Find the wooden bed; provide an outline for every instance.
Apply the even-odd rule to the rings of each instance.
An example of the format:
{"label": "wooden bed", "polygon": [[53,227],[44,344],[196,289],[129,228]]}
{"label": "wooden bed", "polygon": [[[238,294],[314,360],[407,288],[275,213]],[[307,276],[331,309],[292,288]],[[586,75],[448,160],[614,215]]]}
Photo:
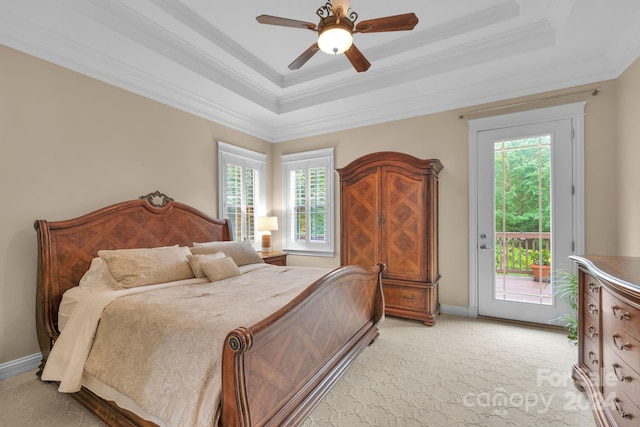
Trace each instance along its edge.
{"label": "wooden bed", "polygon": [[[378,336],[378,324],[383,317],[384,307],[380,278],[384,266],[378,265],[368,269],[353,266],[339,267],[315,282],[282,309],[258,323],[229,331],[222,353],[222,388],[220,426],[234,426],[298,425],[304,419],[343,374],[361,351]],[[212,218],[198,210],[177,202],[163,194],[155,192],[134,200],[115,204],[74,219],[52,222],[38,220],[34,223],[38,239],[38,264],[36,308],[38,341],[43,355],[39,375],[58,336],[58,310],[63,293],[76,285],[100,249],[144,248],[175,245],[191,246],[193,242],[228,241],[232,236],[230,222]],[[72,395],[109,425],[126,426],[155,425],[84,389]],[[310,343],[305,354],[286,351],[292,342]],[[280,381],[273,381],[273,372],[280,372]]]}

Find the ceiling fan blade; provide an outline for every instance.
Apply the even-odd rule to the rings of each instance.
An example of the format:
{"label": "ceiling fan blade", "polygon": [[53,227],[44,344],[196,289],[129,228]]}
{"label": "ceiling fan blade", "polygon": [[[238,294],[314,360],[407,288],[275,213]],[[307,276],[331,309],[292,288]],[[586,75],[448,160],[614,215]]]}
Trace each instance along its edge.
{"label": "ceiling fan blade", "polygon": [[287,67],[291,70],[296,70],[302,67],[315,53],[319,51],[319,47],[317,42],[312,45],[306,50]]}
{"label": "ceiling fan blade", "polygon": [[267,15],[261,15],[255,18],[259,23],[273,25],[289,27],[300,28],[305,29],[316,30],[316,24],[308,22],[302,21],[279,17]]}
{"label": "ceiling fan blade", "polygon": [[333,0],[331,1],[332,7],[332,11],[334,15],[337,15],[337,11],[339,7],[341,7],[343,11],[343,15],[347,16],[350,5],[350,0]]}
{"label": "ceiling fan blade", "polygon": [[418,17],[413,13],[408,13],[406,14],[391,16],[369,20],[359,22],[356,26],[355,32],[360,33],[379,32],[396,31],[411,30],[418,24]]}
{"label": "ceiling fan blade", "polygon": [[364,56],[358,48],[353,44],[348,50],[344,52],[345,55],[349,60],[357,72],[363,72],[368,70],[371,64]]}

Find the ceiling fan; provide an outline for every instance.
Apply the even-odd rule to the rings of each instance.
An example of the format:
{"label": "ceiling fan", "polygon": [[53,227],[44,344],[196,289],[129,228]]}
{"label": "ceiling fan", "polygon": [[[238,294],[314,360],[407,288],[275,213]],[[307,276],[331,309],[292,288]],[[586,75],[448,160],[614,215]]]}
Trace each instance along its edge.
{"label": "ceiling fan", "polygon": [[261,15],[255,18],[259,23],[312,30],[318,33],[318,40],[305,51],[287,67],[292,70],[300,69],[318,50],[334,55],[344,53],[355,69],[359,72],[363,72],[369,69],[370,63],[353,43],[353,33],[367,33],[411,30],[418,24],[418,17],[413,13],[409,13],[362,21],[356,24],[359,15],[351,9],[349,14],[350,0],[334,0],[320,7],[315,13],[321,18],[317,25],[313,23],[268,15]]}

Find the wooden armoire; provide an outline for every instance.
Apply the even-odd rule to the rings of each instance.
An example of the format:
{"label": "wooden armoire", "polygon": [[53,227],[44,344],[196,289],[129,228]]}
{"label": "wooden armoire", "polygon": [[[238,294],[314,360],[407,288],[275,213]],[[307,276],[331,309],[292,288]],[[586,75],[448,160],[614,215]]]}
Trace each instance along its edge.
{"label": "wooden armoire", "polygon": [[443,167],[438,159],[420,159],[400,152],[377,152],[360,157],[338,171],[340,176],[341,204],[341,265],[355,264],[369,267],[381,262],[387,266],[383,274],[383,287],[385,302],[385,312],[390,315],[419,320],[428,325],[433,325],[439,312],[438,283],[440,278],[438,264],[438,175]]}

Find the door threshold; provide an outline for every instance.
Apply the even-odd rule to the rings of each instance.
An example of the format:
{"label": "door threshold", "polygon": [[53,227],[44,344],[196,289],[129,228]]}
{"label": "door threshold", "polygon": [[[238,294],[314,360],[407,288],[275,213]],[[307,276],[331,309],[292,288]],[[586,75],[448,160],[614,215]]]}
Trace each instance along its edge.
{"label": "door threshold", "polygon": [[479,319],[495,321],[499,322],[531,327],[559,331],[565,331],[566,329],[565,327],[558,325],[539,323],[510,319],[488,316],[478,315]]}

